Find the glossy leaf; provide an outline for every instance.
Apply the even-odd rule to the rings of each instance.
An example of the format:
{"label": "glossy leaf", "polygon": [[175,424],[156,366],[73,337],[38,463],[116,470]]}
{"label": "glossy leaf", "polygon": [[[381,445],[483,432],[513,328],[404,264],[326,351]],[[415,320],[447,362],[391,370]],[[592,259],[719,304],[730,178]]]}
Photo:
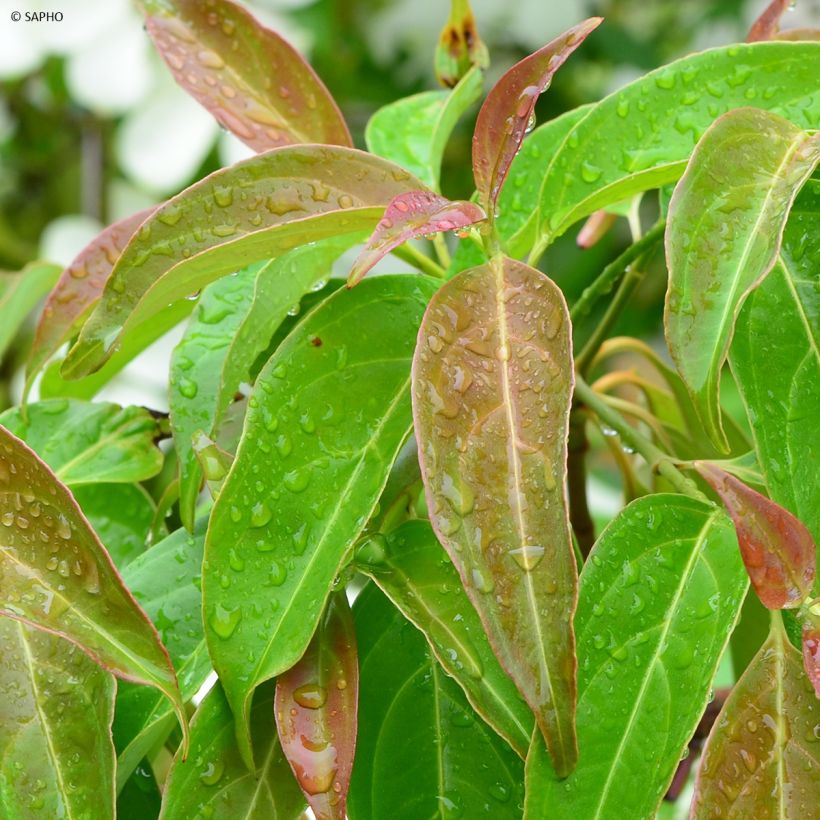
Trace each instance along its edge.
{"label": "glossy leaf", "polygon": [[26,394],[35,377],[49,359],[70,337],[93,306],[99,299],[113,267],[125,247],[139,227],[153,211],[153,207],[136,213],[109,226],[81,251],[61,274],[48,297],[39,320],[35,336],[26,366]]}
{"label": "glossy leaf", "polygon": [[236,459],[214,507],[208,533],[203,588],[209,650],[236,718],[240,744],[250,764],[247,720],[251,694],[256,686],[290,668],[302,655],[319,620],[332,583],[352,545],[376,505],[391,466],[411,427],[409,364],[421,316],[434,285],[419,276],[374,277],[352,291],[341,290],[319,305],[285,340],[257,377]]}
{"label": "glossy leaf", "polygon": [[820,454],[816,420],[820,415],[820,281],[816,278],[820,265],[820,234],[817,230],[817,220],[820,216],[820,183],[809,181],[795,202],[786,229],[779,262],[763,283],[750,296],[740,313],[730,355],[732,371],[745,404],[770,497],[796,515],[808,528],[817,543],[820,538],[820,489],[816,468]]}
{"label": "glossy leaf", "polygon": [[302,244],[332,236],[372,230],[389,201],[400,193],[424,187],[405,171],[381,159],[351,149],[326,146],[297,146],[277,149],[213,173],[164,204],[143,224],[114,267],[99,305],[84,326],[80,338],[63,363],[64,376],[77,377],[100,367],[112,353],[116,342],[127,329],[142,322],[155,311],[200,289],[216,278],[260,259],[269,259]]}
{"label": "glossy leaf", "polygon": [[526,138],[511,165],[508,176],[509,182],[501,189],[496,215],[496,228],[505,240],[516,236],[516,253],[524,254],[537,240],[539,195],[545,171],[553,154],[557,152],[568,134],[592,109],[592,104],[572,109],[534,129]]}
{"label": "glossy leaf", "polygon": [[590,18],[572,28],[515,65],[504,74],[488,95],[479,113],[473,138],[473,171],[481,203],[493,219],[500,191],[510,169],[511,164],[524,139],[539,96],[548,88],[555,73],[572,53],[601,22],[603,18]]}
{"label": "glossy leaf", "polygon": [[388,204],[383,217],[355,262],[348,276],[348,288],[356,285],[374,265],[392,250],[415,236],[432,234],[460,229],[485,219],[486,215],[478,205],[465,201],[452,201],[430,191],[415,191],[398,195]]}
{"label": "glossy leaf", "polygon": [[753,586],[762,603],[769,609],[793,608],[801,605],[812,589],[816,570],[816,547],[808,530],[797,518],[772,501],[748,487],[741,481],[710,462],[696,462],[694,466],[720,497],[734,522],[742,557]]}
{"label": "glossy leaf", "polygon": [[753,817],[760,820],[809,817],[816,809],[820,800],[820,746],[817,742],[817,725],[820,720],[820,705],[803,673],[799,653],[791,646],[781,626],[773,626],[768,639],[732,691],[713,728],[707,743],[696,783],[691,815],[695,819],[716,817]]}
{"label": "glossy leaf", "polygon": [[[527,820],[568,816],[595,818],[653,817],[707,704],[716,671],[738,616],[748,586],[730,520],[714,506],[681,495],[657,494],[638,499],[625,508],[600,535],[581,574],[580,598],[575,621],[579,663],[578,739],[580,763],[568,779],[558,781],[540,739],[536,735],[527,762]],[[634,772],[640,772],[640,788],[636,788]]]}
{"label": "glossy leaf", "polygon": [[713,441],[727,445],[720,418],[719,397],[720,374],[728,352],[738,311],[751,290],[761,283],[776,261],[791,202],[820,159],[820,135],[812,136],[781,117],[756,109],[742,108],[721,116],[703,135],[671,199],[666,236],[666,252],[669,277],[664,317],[666,341],[671,355]]}
{"label": "glossy leaf", "polygon": [[0,613],[69,639],[96,661],[121,678],[156,687],[172,701],[183,725],[187,728],[174,670],[158,635],[122,581],[108,555],[69,492],[31,449],[0,425],[0,576],[3,580],[4,595],[0,605]]}
{"label": "glossy leaf", "polygon": [[459,576],[426,520],[407,521],[388,535],[374,535],[360,546],[356,553],[360,568],[369,575],[407,618],[422,631],[442,668],[461,686],[471,706],[523,759],[526,755],[534,724],[533,715],[521,698],[514,684],[500,666],[490,646],[477,613],[464,593]]}
{"label": "glossy leaf", "polygon": [[491,817],[495,820],[519,820],[521,812],[523,764],[506,743],[472,711],[460,687],[442,671],[421,634],[390,603],[372,583],[360,593],[354,605],[360,664],[360,699],[357,756],[352,778],[348,810],[351,820],[413,820],[420,818]]}
{"label": "glossy leaf", "polygon": [[117,798],[117,820],[157,820],[161,807],[161,794],[149,761],[145,758],[141,764],[134,772]]}
{"label": "glossy leaf", "polygon": [[88,484],[72,488],[72,494],[100,540],[106,548],[115,565],[120,571],[146,549],[156,508],[150,496],[139,484]]}
{"label": "glossy leaf", "polygon": [[321,80],[294,48],[278,34],[262,25],[239,4],[225,0],[140,0],[146,14],[147,30],[178,83],[215,116],[220,124],[257,151],[298,143],[319,143],[352,146],[352,140],[340,111]]}
{"label": "glossy leaf", "polygon": [[114,751],[110,736],[115,686],[113,678],[68,641],[9,618],[0,618],[0,644],[3,648],[3,662],[0,666],[0,726],[0,816],[15,820],[38,820],[42,818],[91,818],[103,820],[114,817]]}
{"label": "glossy leaf", "polygon": [[[201,573],[207,516],[198,521],[193,534],[183,529],[177,530],[130,563],[123,573],[124,581],[157,629],[176,669],[183,701],[189,701],[204,683],[211,669],[203,632],[201,612]],[[139,765],[142,758],[163,741],[174,727],[173,711],[168,701],[153,690],[124,683],[119,687],[114,728],[114,736],[118,752],[117,781],[119,791]]]}
{"label": "glossy leaf", "polygon": [[30,404],[24,412],[17,407],[0,414],[0,424],[34,450],[54,472],[62,483],[71,486],[88,484],[141,481],[158,473],[162,466],[162,452],[154,445],[160,429],[154,417],[145,408],[125,407],[108,403],[89,403],[76,400],[57,399]]}
{"label": "glossy leaf", "polygon": [[573,721],[575,702],[575,657],[571,618],[576,602],[576,575],[565,496],[567,424],[573,383],[573,368],[569,319],[562,293],[544,274],[513,260],[496,257],[487,265],[458,274],[436,293],[425,315],[413,364],[413,398],[415,429],[431,521],[440,541],[447,550],[482,621],[498,659],[530,705],[562,775],[572,770],[576,755]]}
{"label": "glossy leaf", "polygon": [[795,0],[772,0],[755,20],[752,25],[746,38],[746,42],[754,42],[773,39],[779,31],[781,16],[794,5]]}
{"label": "glossy leaf", "polygon": [[46,262],[32,262],[21,271],[12,273],[0,271],[0,316],[4,317],[0,330],[0,361],[22,325],[35,306],[54,284],[59,274],[59,267]]}
{"label": "glossy leaf", "polygon": [[345,593],[342,589],[332,595],[311,642],[301,659],[277,679],[274,708],[279,739],[285,756],[317,820],[345,819],[345,809],[356,744],[359,675],[353,619]]}
{"label": "glossy leaf", "polygon": [[486,69],[490,62],[488,50],[478,33],[474,16],[468,0],[452,0],[449,18],[439,37],[434,59],[436,78],[441,85],[452,88],[469,73],[471,68]]}
{"label": "glossy leaf", "polygon": [[[543,169],[538,220],[539,246],[545,247],[577,221],[599,209],[627,199],[640,192],[668,184],[680,177],[698,139],[716,118],[730,110],[751,104],[779,113],[805,129],[815,127],[820,109],[820,93],[814,80],[820,70],[820,46],[806,43],[769,42],[718,48],[691,55],[641,77],[598,103],[571,131]],[[506,243],[510,254],[527,252],[518,235]]]}
{"label": "glossy leaf", "polygon": [[458,120],[478,99],[482,93],[483,79],[481,70],[475,69],[468,72],[452,91],[428,91],[416,94],[387,105],[375,112],[368,122],[365,132],[365,138],[369,151],[393,162],[408,170],[431,189],[438,190],[442,159],[446,145]]}
{"label": "glossy leaf", "polygon": [[820,626],[817,625],[817,619],[815,615],[812,624],[805,626],[802,633],[802,651],[804,668],[807,676],[813,687],[816,695],[820,700]]}
{"label": "glossy leaf", "polygon": [[191,753],[186,760],[177,753],[164,792],[162,820],[190,820],[197,817],[229,818],[233,820],[295,820],[301,816],[305,801],[289,769],[278,741],[273,718],[273,685],[261,689],[255,699],[251,715],[255,726],[254,755],[260,766],[249,772],[237,746],[231,709],[218,682],[205,697],[193,719],[191,728],[192,736]]}

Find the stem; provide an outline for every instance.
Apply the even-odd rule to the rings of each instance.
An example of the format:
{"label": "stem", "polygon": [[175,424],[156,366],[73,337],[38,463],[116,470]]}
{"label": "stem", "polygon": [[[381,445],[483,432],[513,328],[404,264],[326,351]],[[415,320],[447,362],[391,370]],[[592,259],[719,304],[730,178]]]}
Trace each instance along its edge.
{"label": "stem", "polygon": [[600,274],[583,292],[570,311],[571,318],[573,322],[589,313],[593,305],[598,299],[611,291],[629,265],[657,242],[663,235],[666,223],[662,219],[641,238],[630,246],[618,257],[604,268]]}
{"label": "stem", "polygon": [[444,237],[441,233],[436,233],[433,239],[434,246],[440,265],[445,269],[449,268],[451,262],[451,258]]}
{"label": "stem", "polygon": [[583,404],[596,414],[601,421],[618,433],[622,441],[643,457],[653,470],[668,480],[677,491],[703,501],[708,501],[693,482],[682,474],[668,454],[658,448],[647,438],[627,422],[621,414],[611,408],[587,383],[581,374],[576,374],[575,395]]}
{"label": "stem", "polygon": [[406,242],[405,244],[398,247],[392,250],[393,254],[417,269],[434,277],[442,279],[446,277],[446,273],[444,269],[434,261]]}
{"label": "stem", "polygon": [[585,426],[585,419],[579,410],[573,409],[570,415],[568,445],[567,484],[569,497],[570,521],[578,542],[579,549],[583,558],[587,557],[595,541],[595,530],[593,521],[589,510],[586,489],[587,474],[585,457],[589,447]]}

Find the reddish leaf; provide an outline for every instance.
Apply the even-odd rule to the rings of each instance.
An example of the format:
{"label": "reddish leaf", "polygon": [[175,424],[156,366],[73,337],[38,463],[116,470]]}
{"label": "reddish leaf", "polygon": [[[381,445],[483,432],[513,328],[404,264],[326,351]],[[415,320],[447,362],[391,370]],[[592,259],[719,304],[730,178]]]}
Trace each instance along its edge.
{"label": "reddish leaf", "polygon": [[579,232],[576,242],[577,246],[583,249],[587,249],[593,247],[609,230],[617,219],[617,214],[604,210],[600,210],[595,212],[588,218]]}
{"label": "reddish leaf", "polygon": [[358,684],[358,670],[355,634],[352,616],[343,590],[330,598],[327,609],[305,654],[293,668],[278,677],[274,708],[281,746],[300,785],[318,820],[343,820],[356,743]]}
{"label": "reddish leaf", "polygon": [[72,641],[98,663],[121,678],[156,687],[174,703],[187,734],[187,724],[173,667],[157,632],[123,582],[108,554],[68,490],[37,455],[4,427],[0,426],[0,578],[3,582],[0,615],[11,617]]}
{"label": "reddish leaf", "polygon": [[484,212],[477,204],[464,201],[451,201],[431,191],[413,191],[396,195],[388,205],[383,218],[376,227],[365,248],[355,262],[348,277],[348,286],[351,287],[358,283],[377,262],[393,249],[415,236],[460,229],[487,218]]}
{"label": "reddish leaf", "polygon": [[595,17],[578,24],[517,64],[504,74],[488,95],[479,113],[473,138],[473,168],[476,185],[482,202],[492,219],[501,188],[528,129],[538,97],[549,85],[554,74],[570,55],[601,22],[602,18]]}
{"label": "reddish leaf", "polygon": [[452,0],[450,16],[441,33],[435,55],[435,69],[438,82],[445,87],[454,87],[473,65],[483,70],[489,66],[489,55],[486,47],[478,34],[474,16],[468,0]]}
{"label": "reddish leaf", "polygon": [[139,227],[153,211],[153,207],[140,211],[109,226],[85,247],[63,272],[48,297],[39,320],[26,367],[26,394],[38,372],[45,363],[68,339],[72,332],[100,298],[106,281],[123,250]]}
{"label": "reddish leaf", "polygon": [[570,325],[562,292],[545,275],[521,263],[498,256],[485,265],[457,274],[433,296],[422,323],[413,363],[413,407],[421,470],[433,528],[458,570],[467,593],[480,616],[497,657],[534,712],[560,776],[566,776],[574,767],[577,751],[574,728],[576,672],[572,618],[577,599],[577,580],[568,520],[565,486],[568,418],[573,382]]}
{"label": "reddish leaf", "polygon": [[789,642],[780,624],[775,623],[768,638],[733,689],[713,727],[706,745],[695,788],[690,817],[694,820],[711,820],[715,818],[747,818],[757,820],[780,820],[816,817],[820,779],[820,744],[817,737],[820,707],[801,669],[799,654]]}
{"label": "reddish leaf", "polygon": [[807,675],[813,687],[818,698],[820,698],[820,627],[807,626],[803,628],[802,637],[802,651],[804,667]]}
{"label": "reddish leaf", "polygon": [[774,502],[750,488],[738,479],[710,462],[696,462],[695,467],[721,498],[734,522],[742,557],[753,586],[762,603],[770,609],[792,608],[800,605],[811,591],[815,576],[816,549],[809,531],[797,518]]}
{"label": "reddish leaf", "polygon": [[756,42],[774,39],[779,31],[781,17],[793,4],[795,0],[772,0],[753,23],[746,38],[746,42]]}
{"label": "reddish leaf", "polygon": [[352,140],[340,111],[321,80],[293,47],[277,34],[263,26],[240,6],[228,0],[143,0],[148,31],[176,80],[225,127],[253,149],[260,151],[291,144],[312,142],[352,147]]}

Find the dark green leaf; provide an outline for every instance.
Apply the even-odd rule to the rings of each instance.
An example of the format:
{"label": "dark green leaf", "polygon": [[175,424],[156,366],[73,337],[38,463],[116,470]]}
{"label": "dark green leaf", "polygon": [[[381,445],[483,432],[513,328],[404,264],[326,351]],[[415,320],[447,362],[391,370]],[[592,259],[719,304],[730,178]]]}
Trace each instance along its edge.
{"label": "dark green leaf", "polygon": [[[653,817],[708,701],[712,681],[739,612],[748,585],[731,522],[718,508],[684,496],[657,494],[632,501],[600,536],[583,570],[576,622],[579,665],[578,735],[580,756],[578,766],[566,781],[557,780],[541,740],[536,736],[527,761],[527,820],[567,816],[598,818]],[[640,787],[636,787],[633,772],[641,772]]]}
{"label": "dark green leaf", "polygon": [[472,711],[461,689],[438,665],[421,634],[390,603],[375,586],[369,585],[358,597],[354,606],[360,661],[359,737],[348,808],[350,820],[416,820],[420,818],[485,817],[501,820],[521,818],[522,763],[509,746]]}
{"label": "dark green leaf", "polygon": [[720,374],[729,349],[736,318],[746,297],[764,278],[775,263],[789,210],[797,193],[820,159],[820,135],[812,136],[781,117],[757,109],[741,108],[723,115],[703,134],[673,195],[669,208],[666,247],[669,278],[664,317],[666,344],[712,440],[729,449],[721,422],[719,402]]}
{"label": "dark green leaf", "polygon": [[291,667],[303,653],[319,619],[330,588],[353,543],[375,507],[396,454],[410,430],[409,365],[421,316],[434,285],[418,276],[374,277],[355,289],[339,291],[318,306],[282,343],[260,374],[250,398],[244,432],[235,461],[214,508],[207,540],[203,592],[209,650],[236,718],[240,742],[250,764],[247,721],[251,694],[257,685]]}
{"label": "dark green leaf", "polygon": [[414,360],[413,393],[415,428],[431,520],[438,537],[447,550],[484,625],[498,659],[530,705],[563,775],[572,769],[577,753],[574,735],[575,661],[571,616],[575,609],[577,576],[569,528],[565,490],[567,427],[573,380],[570,323],[561,290],[543,274],[516,261],[495,257],[487,265],[460,273],[437,292],[426,312]]}

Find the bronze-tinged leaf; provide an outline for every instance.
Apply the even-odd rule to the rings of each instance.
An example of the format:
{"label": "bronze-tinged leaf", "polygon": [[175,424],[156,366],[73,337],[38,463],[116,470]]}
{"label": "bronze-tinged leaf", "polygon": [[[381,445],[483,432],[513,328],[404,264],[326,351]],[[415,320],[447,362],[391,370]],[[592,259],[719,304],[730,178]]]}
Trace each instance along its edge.
{"label": "bronze-tinged leaf", "polygon": [[0,425],[0,578],[2,582],[1,614],[66,638],[111,672],[127,680],[156,687],[172,701],[187,732],[187,725],[173,667],[155,628],[127,589],[109,556],[68,490],[33,451]]}
{"label": "bronze-tinged leaf", "polygon": [[431,522],[442,545],[446,548],[483,623],[497,657],[534,712],[560,776],[568,775],[578,756],[574,728],[576,673],[572,619],[577,600],[577,575],[570,534],[565,493],[568,417],[574,379],[569,316],[561,290],[542,273],[514,260],[496,256],[486,265],[461,272],[434,295],[421,326],[413,364],[413,401],[415,429]]}
{"label": "bronze-tinged leaf", "polygon": [[815,578],[816,550],[811,534],[802,522],[782,507],[749,487],[737,478],[711,462],[696,462],[695,467],[721,498],[734,522],[742,557],[753,586],[762,603],[770,609],[793,608],[799,606],[810,593]]}
{"label": "bronze-tinged leaf", "polygon": [[306,143],[333,144],[352,147],[352,139],[341,113],[324,84],[297,51],[279,35],[262,25],[238,4],[225,0],[143,0],[147,30],[178,83],[212,114],[224,126],[250,147],[258,151],[291,144]]}
{"label": "bronze-tinged leaf", "polygon": [[351,287],[358,283],[377,262],[393,249],[416,236],[461,229],[487,218],[484,212],[477,204],[465,201],[451,201],[431,191],[412,191],[395,196],[386,208],[384,216],[375,229],[364,249],[355,262],[348,277],[348,286]]}
{"label": "bronze-tinged leaf", "polygon": [[500,191],[515,156],[518,152],[529,127],[538,97],[550,84],[554,74],[572,53],[601,22],[603,18],[594,17],[576,25],[508,70],[489,93],[479,113],[473,138],[473,171],[481,202],[492,219]]}
{"label": "bronze-tinged leaf", "polygon": [[813,687],[817,697],[820,698],[820,627],[810,625],[803,628],[802,636],[802,652],[804,667],[807,675]]}
{"label": "bronze-tinged leaf", "polygon": [[26,392],[27,394],[37,373],[45,363],[68,339],[78,324],[99,299],[115,263],[136,231],[155,208],[147,208],[109,226],[84,248],[63,272],[47,299],[38,323],[35,336],[26,366]]}
{"label": "bronze-tinged leaf", "polygon": [[308,648],[300,661],[277,679],[274,709],[280,742],[286,757],[315,815],[318,820],[344,820],[347,795],[355,750],[357,725],[358,673],[356,642],[353,620],[344,590],[330,597],[326,611]]}
{"label": "bronze-tinged leaf", "polygon": [[472,9],[468,0],[452,0],[450,15],[447,23],[441,32],[435,54],[434,62],[437,80],[442,86],[452,88],[465,76],[472,66],[485,70],[489,65],[489,53],[478,33]]}
{"label": "bronze-tinged leaf", "polygon": [[774,39],[778,35],[782,15],[794,5],[795,0],[772,0],[753,23],[746,38],[746,42],[755,42]]}
{"label": "bronze-tinged leaf", "polygon": [[579,232],[576,241],[578,247],[584,249],[589,249],[599,242],[612,226],[617,218],[617,214],[606,210],[600,210],[593,213],[586,221]]}
{"label": "bronze-tinged leaf", "polygon": [[713,818],[753,818],[757,820],[782,820],[815,817],[820,800],[820,745],[817,734],[820,721],[820,705],[802,671],[799,653],[790,645],[777,616],[770,635],[732,691],[714,725],[706,745],[696,784],[691,813],[692,820],[705,820]]}

